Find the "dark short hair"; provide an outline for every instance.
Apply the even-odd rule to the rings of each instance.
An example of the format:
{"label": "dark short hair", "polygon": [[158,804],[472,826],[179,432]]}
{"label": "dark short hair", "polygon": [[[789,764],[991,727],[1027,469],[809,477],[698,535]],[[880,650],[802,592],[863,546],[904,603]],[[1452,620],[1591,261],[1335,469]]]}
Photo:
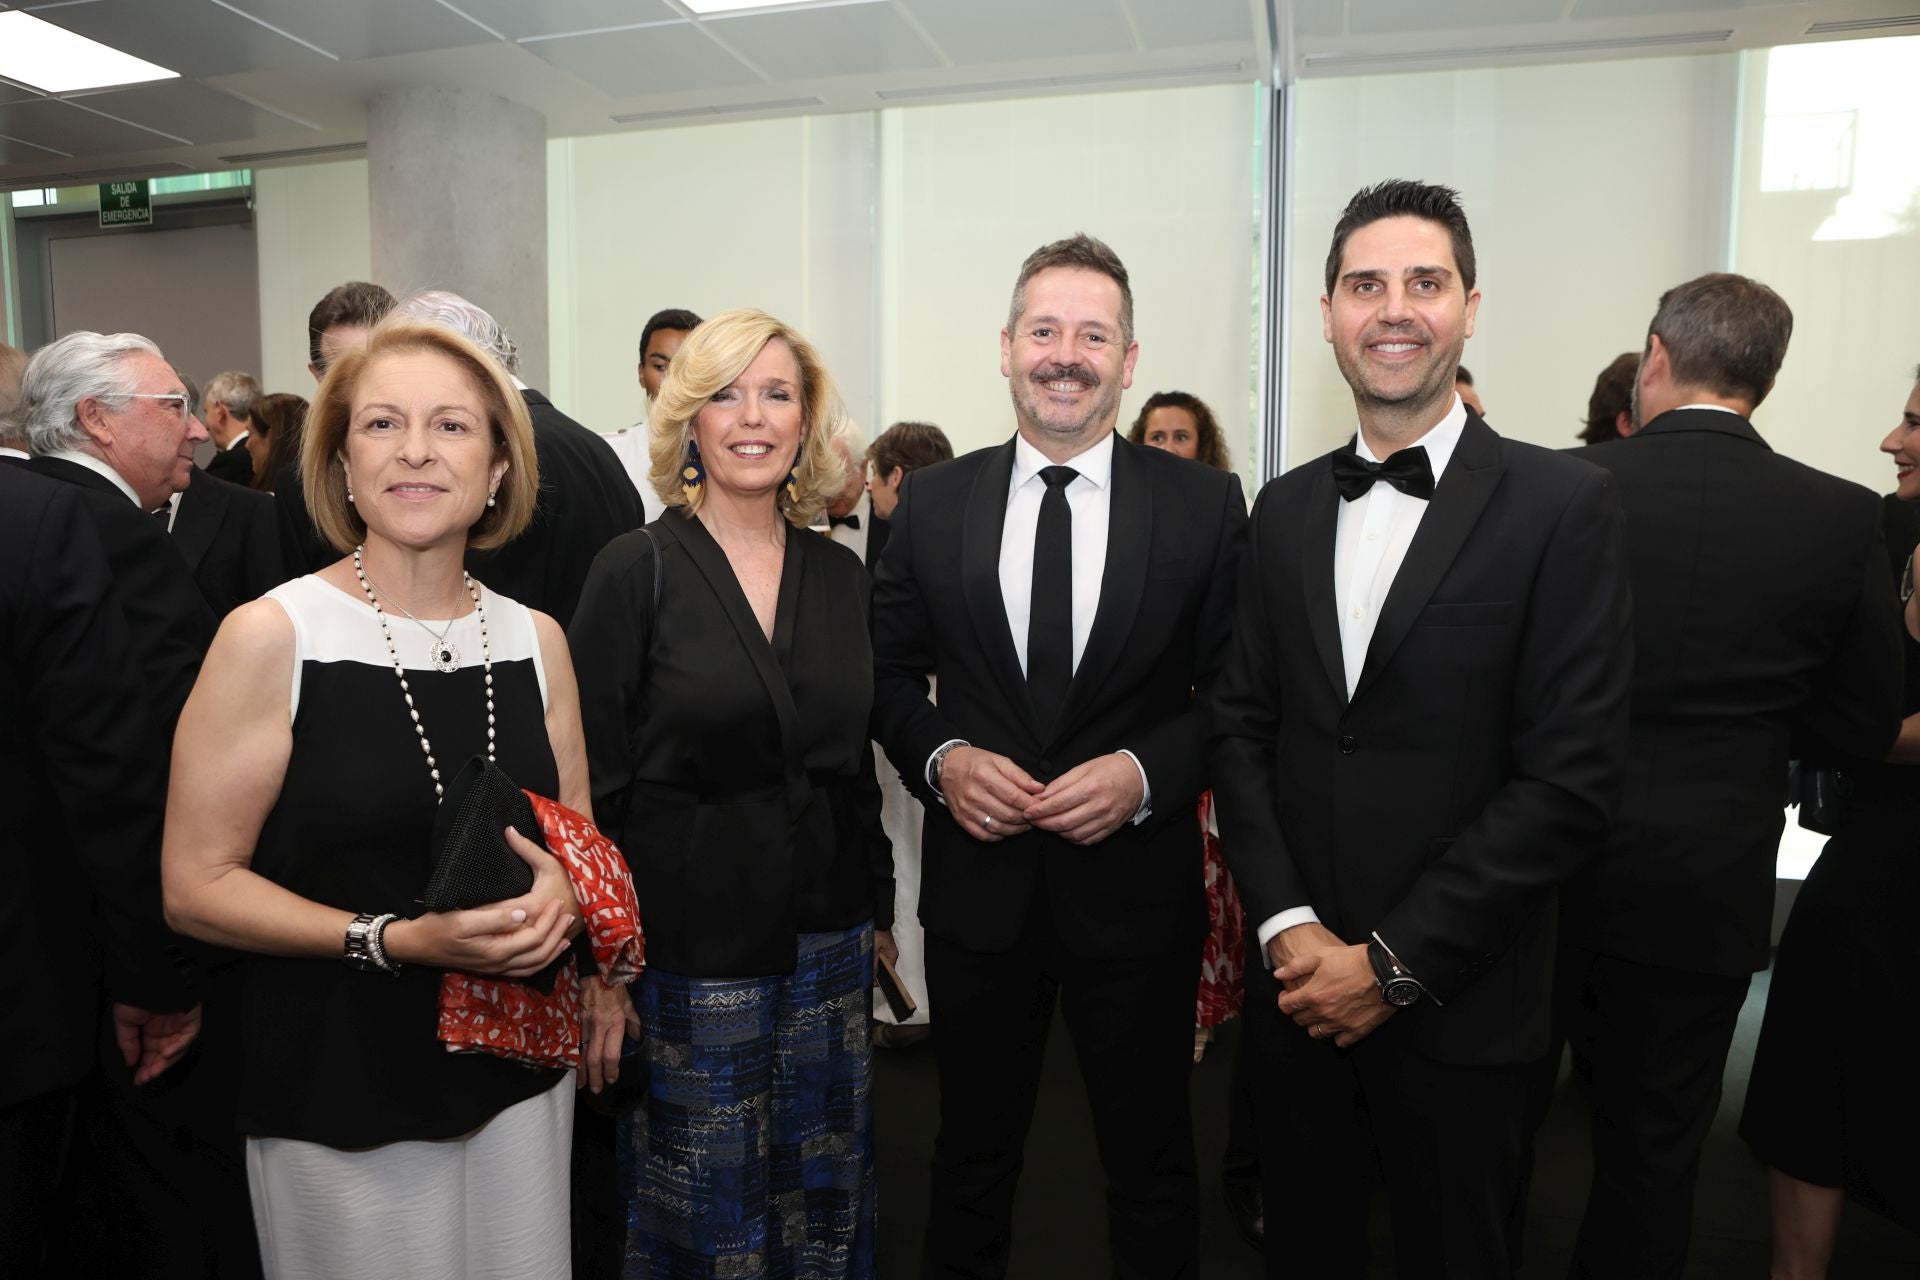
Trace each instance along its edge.
{"label": "dark short hair", "polygon": [[309,315],[309,351],[311,364],[324,374],[325,368],[321,350],[321,337],[328,330],[337,326],[348,325],[370,328],[379,322],[395,304],[395,297],[384,287],[369,282],[353,281],[334,287],[316,304]]}
{"label": "dark short hair", "polygon": [[1197,447],[1196,460],[1220,470],[1230,470],[1232,464],[1222,431],[1209,407],[1197,397],[1184,391],[1173,390],[1153,393],[1142,405],[1129,432],[1129,443],[1144,444],[1148,418],[1157,409],[1169,407],[1185,410],[1194,418],[1197,429]]}
{"label": "dark short hair", "polygon": [[638,359],[644,362],[650,340],[657,332],[666,331],[691,332],[702,323],[702,318],[688,309],[661,309],[649,319],[643,328],[638,347]]}
{"label": "dark short hair", "polygon": [[1462,383],[1470,387],[1474,387],[1474,378],[1466,366],[1458,365],[1455,372],[1455,383]]}
{"label": "dark short hair", "polygon": [[1036,250],[1023,262],[1012,293],[1007,328],[1009,334],[1015,329],[1026,305],[1026,287],[1031,278],[1043,271],[1058,268],[1071,268],[1093,271],[1111,278],[1119,287],[1122,299],[1119,320],[1123,339],[1130,343],[1133,337],[1133,300],[1128,272],[1118,255],[1105,243],[1084,233],[1077,233],[1072,237],[1047,244]]}
{"label": "dark short hair", "polygon": [[887,428],[868,448],[866,457],[877,476],[886,477],[897,467],[909,473],[917,469],[951,460],[955,455],[949,439],[939,427],[931,423],[916,421],[901,421]]}
{"label": "dark short hair", "polygon": [[1585,444],[1598,444],[1618,438],[1618,414],[1631,409],[1633,391],[1641,358],[1639,352],[1626,352],[1617,357],[1599,374],[1589,400],[1587,416],[1579,437]]}
{"label": "dark short hair", "polygon": [[1388,217],[1411,216],[1438,224],[1448,230],[1457,267],[1465,290],[1471,291],[1475,285],[1477,270],[1470,228],[1455,188],[1395,178],[1360,190],[1350,199],[1335,228],[1325,268],[1326,295],[1334,294],[1345,244],[1354,231]]}
{"label": "dark short hair", "polygon": [[1669,290],[1662,296],[1648,334],[1659,336],[1668,353],[1674,383],[1684,387],[1700,387],[1758,405],[1769,391],[1786,353],[1793,325],[1791,308],[1775,291],[1761,282],[1733,273],[1709,273]]}

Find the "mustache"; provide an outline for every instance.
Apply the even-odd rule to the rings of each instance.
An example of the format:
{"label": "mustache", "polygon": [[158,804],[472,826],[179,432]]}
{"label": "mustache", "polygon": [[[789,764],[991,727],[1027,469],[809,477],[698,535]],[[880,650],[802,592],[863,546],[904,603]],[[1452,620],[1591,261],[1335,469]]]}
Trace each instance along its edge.
{"label": "mustache", "polygon": [[1101,379],[1093,370],[1082,364],[1058,364],[1035,370],[1031,380],[1038,383],[1056,380],[1075,380],[1083,382],[1092,387],[1098,387]]}

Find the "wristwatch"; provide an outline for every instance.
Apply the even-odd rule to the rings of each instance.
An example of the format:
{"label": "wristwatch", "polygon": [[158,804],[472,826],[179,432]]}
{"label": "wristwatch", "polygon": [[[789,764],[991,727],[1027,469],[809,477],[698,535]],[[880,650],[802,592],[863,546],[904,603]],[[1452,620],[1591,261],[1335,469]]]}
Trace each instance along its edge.
{"label": "wristwatch", "polygon": [[1367,945],[1368,958],[1384,1002],[1398,1008],[1404,1008],[1417,1002],[1424,993],[1424,988],[1397,960],[1376,935]]}
{"label": "wristwatch", "polygon": [[379,916],[375,913],[363,913],[356,916],[346,929],[343,950],[343,958],[349,966],[364,971],[380,971],[382,967],[375,958],[371,943],[374,925]]}
{"label": "wristwatch", "polygon": [[929,759],[926,771],[928,784],[934,792],[944,800],[944,790],[940,782],[941,771],[946,757],[954,750],[971,744],[963,740],[956,739],[945,743],[935,750]]}

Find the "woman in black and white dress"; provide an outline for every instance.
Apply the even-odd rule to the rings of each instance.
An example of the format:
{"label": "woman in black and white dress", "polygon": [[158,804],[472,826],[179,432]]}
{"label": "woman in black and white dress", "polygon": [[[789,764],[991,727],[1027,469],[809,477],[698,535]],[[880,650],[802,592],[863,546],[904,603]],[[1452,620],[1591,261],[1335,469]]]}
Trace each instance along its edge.
{"label": "woman in black and white dress", "polygon": [[321,572],[288,583],[227,618],[179,725],[163,861],[168,917],[178,930],[250,953],[245,977],[244,1080],[240,1104],[255,1215],[268,1276],[559,1277],[569,1274],[568,1151],[574,1086],[564,1075],[479,1053],[449,1053],[435,1035],[442,970],[520,977],[539,972],[563,950],[579,911],[558,863],[516,836],[514,845],[537,873],[529,894],[474,910],[414,916],[431,867],[431,830],[442,789],[473,755],[490,756],[519,784],[586,813],[589,796],[576,690],[563,634],[552,620],[491,592],[462,571],[464,552],[510,540],[532,516],[538,484],[525,402],[467,340],[431,326],[394,322],[334,363],[306,426],[301,470],[316,525],[346,556]]}

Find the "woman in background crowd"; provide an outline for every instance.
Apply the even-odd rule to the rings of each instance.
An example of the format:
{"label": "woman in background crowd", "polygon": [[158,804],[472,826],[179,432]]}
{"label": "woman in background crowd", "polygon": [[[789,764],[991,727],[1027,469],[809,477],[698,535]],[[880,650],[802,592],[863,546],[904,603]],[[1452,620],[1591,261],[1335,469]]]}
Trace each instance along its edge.
{"label": "woman in background crowd", "polygon": [[522,398],[489,360],[464,339],[436,327],[393,322],[335,361],[321,387],[302,459],[305,497],[319,529],[346,557],[234,611],[220,630],[179,726],[162,864],[169,922],[184,933],[247,952],[241,1119],[257,1226],[268,1275],[563,1277],[569,1273],[568,1142],[574,1091],[565,1074],[479,1053],[450,1053],[435,1035],[443,970],[521,977],[542,971],[564,948],[578,908],[560,865],[523,839],[514,846],[537,873],[530,893],[474,910],[417,914],[432,866],[432,836],[441,796],[467,759],[484,753],[520,785],[586,813],[590,804],[576,690],[564,636],[553,621],[489,591],[462,572],[467,548],[500,546],[532,518],[538,487],[531,427]]}
{"label": "woman in background crowd", "polygon": [[737,310],[705,321],[681,345],[650,412],[652,483],[668,508],[658,520],[611,543],[593,563],[570,629],[580,666],[595,810],[628,859],[647,922],[647,971],[635,988],[650,1073],[645,1096],[622,1121],[623,1180],[630,1199],[625,1275],[632,1278],[872,1277],[876,1258],[868,1021],[874,952],[892,957],[893,880],[868,734],[873,685],[866,573],[855,553],[806,527],[846,482],[834,438],[841,412],[816,350],[791,328],[759,311]]}
{"label": "woman in background crowd", "polygon": [[[1911,1229],[1920,1230],[1920,1178],[1913,1161],[1914,1122],[1896,1100],[1905,1097],[1912,1074],[1910,1027],[1887,1008],[1888,978],[1910,964],[1912,924],[1920,914],[1920,656],[1920,596],[1904,610],[1906,667],[1905,722],[1886,762],[1834,761],[1849,785],[1844,818],[1802,885],[1779,944],[1740,1132],[1769,1168],[1774,1280],[1820,1280],[1831,1262],[1844,1202],[1850,1197]],[[1896,468],[1896,490],[1884,500],[1891,591],[1912,594],[1912,559],[1920,531],[1920,385],[1915,382],[1898,423],[1879,445]]]}
{"label": "woman in background crowd", "polygon": [[303,425],[310,403],[302,397],[289,393],[274,393],[255,399],[252,409],[253,428],[245,443],[253,463],[253,488],[272,493],[276,476],[283,466],[299,456]]}

